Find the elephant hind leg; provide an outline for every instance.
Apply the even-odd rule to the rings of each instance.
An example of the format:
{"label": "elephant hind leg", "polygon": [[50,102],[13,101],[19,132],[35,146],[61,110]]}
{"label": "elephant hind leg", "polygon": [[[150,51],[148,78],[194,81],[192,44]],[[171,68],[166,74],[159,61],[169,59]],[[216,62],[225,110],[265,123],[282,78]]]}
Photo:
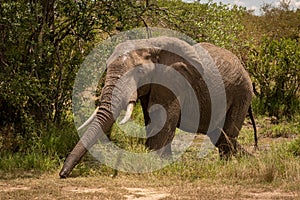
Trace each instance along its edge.
{"label": "elephant hind leg", "polygon": [[230,138],[224,134],[221,135],[220,139],[216,145],[217,146],[219,150],[219,154],[221,159],[227,160],[232,156],[250,156],[248,157],[254,156],[246,150],[240,145],[236,139],[237,138]]}
{"label": "elephant hind leg", "polygon": [[241,102],[241,106],[237,106],[231,107],[228,111],[226,115],[225,122],[222,130],[221,131],[220,136],[215,144],[216,147],[218,147],[220,156],[221,158],[228,159],[230,156],[235,155],[238,153],[245,154],[249,154],[246,150],[245,151],[239,143],[238,144],[237,138],[242,127],[245,118],[247,113],[247,106],[245,106],[244,102]]}
{"label": "elephant hind leg", "polygon": [[239,145],[236,140],[237,139],[228,136],[224,130],[220,129],[215,129],[215,130],[209,133],[207,133],[207,135],[210,139],[213,144],[218,148],[221,159],[228,159],[231,155],[235,155],[237,152],[237,150]]}
{"label": "elephant hind leg", "polygon": [[240,146],[237,141],[236,138],[228,137],[228,135],[224,132],[222,131],[220,136],[216,144],[214,145],[218,148],[220,157],[223,159],[228,159],[230,156],[235,155],[237,154]]}

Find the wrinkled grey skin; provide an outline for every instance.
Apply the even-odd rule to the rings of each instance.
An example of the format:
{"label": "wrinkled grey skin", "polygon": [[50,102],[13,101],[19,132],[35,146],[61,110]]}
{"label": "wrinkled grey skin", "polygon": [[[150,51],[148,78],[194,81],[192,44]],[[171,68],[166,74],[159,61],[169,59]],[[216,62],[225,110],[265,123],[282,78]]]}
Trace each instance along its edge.
{"label": "wrinkled grey skin", "polygon": [[[102,134],[108,134],[115,120],[122,109],[125,109],[129,102],[135,102],[139,99],[142,106],[148,137],[146,141],[146,146],[151,150],[156,150],[163,149],[159,153],[164,156],[171,152],[171,143],[177,126],[186,131],[190,131],[189,120],[181,121],[181,112],[178,100],[171,91],[157,84],[147,85],[141,88],[134,94],[128,97],[128,94],[122,94],[123,89],[116,86],[119,79],[127,72],[138,67],[141,72],[133,78],[137,84],[139,80],[147,78],[152,79],[158,64],[170,66],[182,74],[185,78],[192,85],[198,99],[200,116],[198,126],[195,132],[207,134],[218,149],[221,157],[226,157],[229,155],[237,153],[241,148],[236,140],[248,111],[251,111],[252,89],[252,84],[248,75],[235,55],[228,51],[207,43],[203,43],[199,44],[192,46],[176,38],[166,37],[155,38],[131,41],[120,44],[116,47],[114,53],[107,62],[107,72],[105,84],[101,96],[101,102],[96,116],[91,124],[80,140],[68,156],[60,173],[60,178],[66,178],[74,167],[80,160],[90,147],[91,148]],[[210,112],[211,108],[210,95],[202,76],[210,72],[199,61],[200,56],[197,51],[197,45],[200,45],[209,52],[215,63],[222,77],[226,95],[226,100],[227,107],[224,115],[215,120],[217,124],[223,120],[224,126],[215,128],[222,129],[220,137],[212,138],[214,131],[210,133],[207,132],[211,117]],[[155,135],[150,135],[155,127],[151,126],[146,126],[159,119],[160,114],[158,111],[149,109],[153,104],[158,104],[163,106],[167,113],[167,119],[161,130]],[[119,91],[117,102],[111,103],[113,91]],[[183,58],[165,49],[174,49],[181,54],[185,54]],[[166,67],[166,70],[159,72],[167,78],[168,71]],[[130,51],[132,44],[136,50]],[[185,102],[187,97],[180,97]],[[216,95],[218,92],[218,86],[215,86],[216,90]],[[112,110],[117,111],[112,115]],[[209,75],[213,78],[213,73]],[[187,103],[183,106],[189,106]],[[223,133],[226,133],[227,139]]]}

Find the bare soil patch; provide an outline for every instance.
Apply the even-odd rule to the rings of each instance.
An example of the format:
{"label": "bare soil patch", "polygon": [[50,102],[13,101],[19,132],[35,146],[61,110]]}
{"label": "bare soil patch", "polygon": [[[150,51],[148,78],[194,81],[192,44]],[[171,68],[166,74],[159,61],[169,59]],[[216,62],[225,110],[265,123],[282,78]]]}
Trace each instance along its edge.
{"label": "bare soil patch", "polygon": [[162,199],[166,197],[170,196],[170,194],[163,191],[156,190],[152,188],[125,188],[130,194],[123,196],[129,200],[157,200]]}
{"label": "bare soil patch", "polygon": [[7,180],[0,180],[0,199],[22,199],[76,199],[108,199],[141,200],[192,199],[203,199],[207,200],[214,199],[237,199],[250,200],[259,199],[263,200],[282,199],[300,199],[300,191],[291,191],[281,186],[275,187],[276,186],[246,185],[241,185],[230,183],[224,183],[212,182],[208,180],[199,180],[191,182],[178,180],[165,180],[159,179],[153,176],[144,175],[134,176],[120,176],[113,179],[109,177],[102,176],[96,177],[89,177],[71,178],[64,180],[59,179],[56,175],[46,175],[40,178],[27,178]]}

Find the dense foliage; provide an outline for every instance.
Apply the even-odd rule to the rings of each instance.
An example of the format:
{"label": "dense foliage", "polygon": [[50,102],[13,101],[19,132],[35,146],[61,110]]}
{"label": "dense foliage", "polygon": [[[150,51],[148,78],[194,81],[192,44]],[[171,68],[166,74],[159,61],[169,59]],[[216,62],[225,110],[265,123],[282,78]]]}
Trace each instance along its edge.
{"label": "dense foliage", "polygon": [[300,41],[295,39],[285,38],[280,39],[265,39],[260,46],[250,52],[249,60],[247,63],[247,67],[254,79],[254,91],[258,98],[257,104],[258,108],[257,110],[262,114],[268,113],[270,115],[278,118],[285,115],[290,117],[299,112],[300,101],[299,97],[300,81]]}
{"label": "dense foliage", "polygon": [[[143,4],[135,1],[94,1],[84,0],[80,1],[64,0],[31,1],[25,0],[11,0],[0,3],[0,50],[0,64],[1,68],[0,75],[0,126],[1,130],[0,141],[0,148],[17,151],[20,147],[19,135],[22,141],[27,141],[39,132],[47,131],[46,129],[40,130],[41,124],[45,125],[54,123],[58,126],[71,121],[68,112],[70,110],[72,89],[77,71],[85,56],[93,46],[96,40],[100,40],[120,30],[141,26],[143,14],[147,10]],[[14,141],[8,142],[13,145],[7,145],[7,137]]]}
{"label": "dense foliage", "polygon": [[[21,0],[1,0],[0,7],[0,144],[1,152],[25,152],[33,148],[49,154],[48,146],[61,150],[52,154],[61,158],[69,149],[68,145],[58,148],[58,143],[67,143],[71,146],[76,139],[76,132],[73,127],[71,116],[71,97],[75,76],[84,58],[96,43],[121,31],[128,30],[136,27],[155,26],[168,28],[180,31],[200,42],[210,42],[234,51],[243,61],[255,84],[255,92],[257,96],[255,103],[256,112],[280,118],[286,116],[291,117],[300,111],[299,100],[300,54],[299,50],[300,10],[292,10],[286,5],[275,7],[264,5],[262,16],[256,16],[244,8],[238,7],[231,8],[226,5],[212,3],[202,4],[197,1],[193,3],[186,3],[179,0],[75,0],[47,0],[43,1]],[[53,127],[61,127],[58,133],[54,134]],[[62,142],[63,138],[74,138]],[[38,143],[43,144],[38,147],[32,147]],[[49,133],[53,133],[53,137],[49,137]]]}

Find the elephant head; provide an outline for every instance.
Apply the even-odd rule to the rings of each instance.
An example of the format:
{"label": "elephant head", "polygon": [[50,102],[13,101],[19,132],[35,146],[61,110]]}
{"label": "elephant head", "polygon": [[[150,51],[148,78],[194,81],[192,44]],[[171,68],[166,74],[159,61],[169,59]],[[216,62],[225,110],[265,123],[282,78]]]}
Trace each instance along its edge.
{"label": "elephant head", "polygon": [[187,66],[191,66],[192,71],[188,73],[203,73],[203,69],[198,56],[193,47],[187,43],[176,38],[164,37],[158,37],[156,38],[128,41],[118,45],[115,49],[113,53],[107,61],[107,73],[105,83],[101,93],[100,104],[96,116],[91,124],[67,158],[59,175],[63,178],[67,177],[71,171],[84,155],[96,142],[102,135],[108,133],[116,119],[119,115],[121,110],[127,110],[124,118],[120,123],[124,123],[129,119],[133,109],[134,104],[138,98],[145,96],[151,89],[151,83],[139,88],[141,81],[146,82],[151,82],[156,73],[157,65],[171,66],[175,67]]}

